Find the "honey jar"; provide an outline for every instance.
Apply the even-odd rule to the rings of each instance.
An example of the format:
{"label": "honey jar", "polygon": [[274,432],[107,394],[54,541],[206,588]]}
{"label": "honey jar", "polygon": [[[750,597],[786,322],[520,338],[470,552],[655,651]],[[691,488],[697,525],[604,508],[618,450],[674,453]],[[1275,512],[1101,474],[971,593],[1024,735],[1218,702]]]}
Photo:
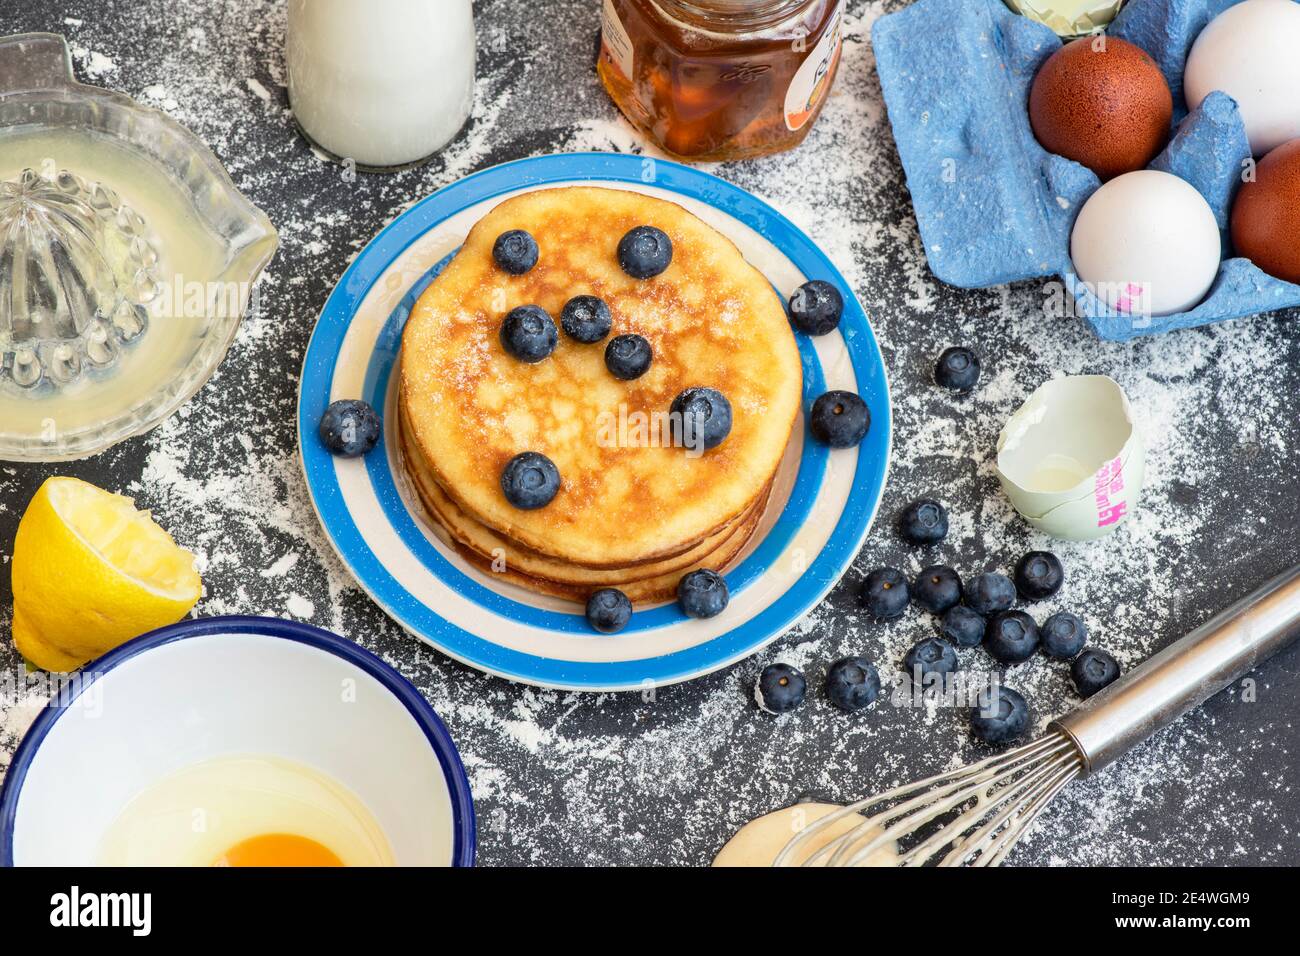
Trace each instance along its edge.
{"label": "honey jar", "polygon": [[628,119],[668,153],[689,161],[717,161],[759,156],[795,147],[804,139],[821,110],[834,79],[842,47],[843,0],[603,0],[602,41],[597,67],[603,85]]}

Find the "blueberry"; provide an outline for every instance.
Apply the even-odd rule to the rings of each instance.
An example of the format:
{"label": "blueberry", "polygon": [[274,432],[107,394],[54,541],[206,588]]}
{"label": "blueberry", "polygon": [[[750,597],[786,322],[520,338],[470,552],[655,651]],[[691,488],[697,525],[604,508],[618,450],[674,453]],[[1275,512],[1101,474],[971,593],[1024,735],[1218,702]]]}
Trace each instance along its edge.
{"label": "blueberry", "polygon": [[934,373],[935,382],[943,387],[958,391],[967,391],[976,385],[980,372],[980,363],[977,355],[968,348],[957,346],[945,349],[939,357]]}
{"label": "blueberry", "polygon": [[942,614],[960,602],[962,591],[961,581],[956,571],[944,565],[934,565],[925,568],[919,573],[911,590],[911,598],[924,609],[937,614]]}
{"label": "blueberry", "polygon": [[646,279],[659,275],[667,269],[672,260],[673,250],[671,239],[662,230],[649,226],[638,226],[627,232],[619,242],[617,253],[619,264],[628,275],[638,279]]}
{"label": "blueberry", "polygon": [[964,603],[972,610],[986,617],[1011,608],[1015,599],[1016,589],[1011,580],[1001,573],[995,572],[986,572],[967,580],[963,588]]}
{"label": "blueberry", "polygon": [[500,481],[505,498],[515,507],[526,510],[534,510],[545,506],[553,500],[560,488],[561,478],[558,469],[550,459],[540,453],[528,451],[514,456],[503,469]]}
{"label": "blueberry", "polygon": [[795,667],[782,663],[775,663],[764,668],[755,684],[754,695],[756,702],[761,709],[769,713],[778,714],[793,710],[804,701],[806,693],[806,681],[803,674]]}
{"label": "blueberry", "polygon": [[1023,611],[1007,610],[998,613],[988,621],[984,643],[985,647],[993,657],[1003,664],[1013,664],[1025,661],[1033,655],[1039,645],[1039,630],[1032,618]]}
{"label": "blueberry", "polygon": [[798,287],[789,300],[788,306],[790,318],[799,330],[809,335],[824,335],[838,328],[844,305],[843,296],[834,285],[823,280],[811,280]]}
{"label": "blueberry", "polygon": [[942,619],[940,626],[940,633],[943,638],[960,647],[975,647],[983,641],[986,629],[986,621],[983,616],[963,605],[958,605],[949,609]]}
{"label": "blueberry", "polygon": [[609,306],[600,298],[590,295],[579,295],[569,300],[561,311],[561,327],[568,336],[584,344],[592,344],[606,337],[611,330],[612,318]]}
{"label": "blueberry", "polygon": [[1040,628],[1040,635],[1044,652],[1051,657],[1064,660],[1069,660],[1075,657],[1085,646],[1087,638],[1087,628],[1083,621],[1073,613],[1062,611],[1051,615]]}
{"label": "blueberry", "polygon": [[831,664],[826,677],[826,693],[832,704],[842,710],[849,712],[861,710],[875,701],[880,691],[880,680],[876,668],[865,657],[849,656],[840,659]]}
{"label": "blueberry", "polygon": [[1120,674],[1120,667],[1115,658],[1105,651],[1095,648],[1087,648],[1074,660],[1071,670],[1073,679],[1079,693],[1084,699],[1092,696],[1117,679]]}
{"label": "blueberry", "polygon": [[512,275],[523,275],[532,269],[539,259],[539,248],[533,237],[525,230],[511,230],[500,234],[493,245],[493,257],[499,267]]}
{"label": "blueberry", "polygon": [[499,336],[503,348],[516,359],[531,364],[543,360],[553,352],[558,342],[558,332],[551,316],[541,307],[533,305],[515,307],[506,316],[501,326]]}
{"label": "blueberry", "polygon": [[711,449],[722,443],[728,436],[732,426],[732,408],[727,398],[717,390],[705,387],[694,387],[681,392],[673,401],[670,410],[672,427],[675,441],[684,448],[701,451]]}
{"label": "blueberry", "polygon": [[907,675],[912,678],[932,673],[947,674],[958,669],[959,663],[955,647],[945,639],[934,637],[921,640],[908,651],[904,659],[904,665]]}
{"label": "blueberry", "polygon": [[988,743],[1005,743],[1021,737],[1028,728],[1030,715],[1028,704],[1019,693],[1006,687],[997,686],[983,690],[977,698],[977,705],[971,711],[972,731],[976,737]]}
{"label": "blueberry", "polygon": [[651,345],[644,337],[634,334],[624,334],[614,338],[609,342],[605,351],[605,363],[611,374],[622,380],[634,380],[644,374],[650,367],[653,356]]}
{"label": "blueberry", "polygon": [[723,576],[709,569],[698,569],[685,575],[680,579],[677,589],[677,596],[680,607],[687,616],[695,618],[712,618],[721,613],[729,604],[729,589]]}
{"label": "blueberry", "polygon": [[1058,558],[1049,551],[1032,551],[1023,556],[1014,570],[1015,584],[1022,597],[1030,601],[1042,600],[1055,594],[1062,586],[1064,575],[1063,568]]}
{"label": "blueberry", "polygon": [[906,611],[909,601],[909,591],[907,582],[901,571],[884,566],[869,573],[861,588],[861,599],[868,612],[877,620],[883,621],[898,618]]}
{"label": "blueberry", "polygon": [[604,588],[594,592],[589,598],[586,607],[586,619],[593,629],[602,633],[614,633],[622,630],[628,623],[632,614],[632,603],[624,592],[614,588]]}
{"label": "blueberry", "polygon": [[853,392],[835,390],[824,393],[815,400],[810,413],[809,426],[814,436],[820,441],[834,448],[845,448],[858,445],[867,434],[871,421],[869,409],[863,399]]}
{"label": "blueberry", "polygon": [[380,419],[375,410],[366,402],[359,400],[340,400],[329,405],[319,422],[319,435],[327,450],[338,457],[351,458],[363,456],[375,447],[382,431]]}
{"label": "blueberry", "polygon": [[920,545],[938,542],[947,535],[949,526],[947,512],[940,503],[932,499],[922,498],[914,501],[906,507],[902,513],[900,521],[901,531],[905,539],[914,544]]}

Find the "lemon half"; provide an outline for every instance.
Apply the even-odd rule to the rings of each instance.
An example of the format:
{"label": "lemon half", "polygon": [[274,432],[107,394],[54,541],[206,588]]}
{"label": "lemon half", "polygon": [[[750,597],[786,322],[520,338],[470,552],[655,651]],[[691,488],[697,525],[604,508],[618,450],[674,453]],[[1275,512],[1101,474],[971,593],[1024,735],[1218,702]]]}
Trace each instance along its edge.
{"label": "lemon half", "polygon": [[13,637],[18,650],[30,662],[51,672],[70,671],[134,637],[183,618],[201,597],[201,579],[194,567],[195,555],[181,547],[144,511],[137,510],[130,498],[102,490],[76,478],[48,478],[33,498],[19,524],[12,559],[12,579],[14,599]]}

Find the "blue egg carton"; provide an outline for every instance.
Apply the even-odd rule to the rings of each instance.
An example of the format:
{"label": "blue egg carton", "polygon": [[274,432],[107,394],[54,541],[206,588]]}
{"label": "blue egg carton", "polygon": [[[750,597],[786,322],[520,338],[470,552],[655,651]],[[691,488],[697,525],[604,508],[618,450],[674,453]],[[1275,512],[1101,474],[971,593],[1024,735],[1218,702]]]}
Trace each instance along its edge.
{"label": "blue egg carton", "polygon": [[1028,115],[1029,87],[1039,67],[1063,43],[1050,29],[1009,9],[1001,0],[921,0],[876,22],[871,35],[885,100],[930,267],[942,281],[964,288],[977,288],[1060,274],[1074,299],[1075,309],[1103,339],[1122,340],[1300,305],[1300,286],[1269,276],[1245,258],[1231,257],[1227,229],[1232,200],[1251,153],[1235,100],[1216,91],[1189,115],[1181,87],[1186,54],[1204,25],[1237,0],[1130,0],[1106,32],[1143,48],[1162,68],[1175,98],[1174,135],[1150,167],[1178,175],[1198,189],[1214,211],[1223,237],[1225,259],[1207,296],[1192,310],[1157,317],[1117,312],[1093,295],[1075,274],[1069,254],[1069,236],[1081,204],[1101,185],[1096,175],[1082,165],[1044,150],[1033,136]]}

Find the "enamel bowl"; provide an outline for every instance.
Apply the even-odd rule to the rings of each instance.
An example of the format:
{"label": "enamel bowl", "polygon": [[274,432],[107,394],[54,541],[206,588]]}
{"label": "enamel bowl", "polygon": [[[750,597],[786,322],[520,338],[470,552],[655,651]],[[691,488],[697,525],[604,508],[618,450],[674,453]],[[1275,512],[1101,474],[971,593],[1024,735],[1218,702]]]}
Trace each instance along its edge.
{"label": "enamel bowl", "polygon": [[131,799],[174,771],[223,755],[261,755],[308,765],[349,790],[366,806],[386,836],[398,866],[473,865],[475,850],[475,816],[465,771],[446,728],[419,692],[391,667],[350,641],[300,623],[257,617],[220,617],[179,623],[135,639],[90,664],[34,722],[10,764],[0,795],[0,863],[5,865],[90,866],[109,826]]}

